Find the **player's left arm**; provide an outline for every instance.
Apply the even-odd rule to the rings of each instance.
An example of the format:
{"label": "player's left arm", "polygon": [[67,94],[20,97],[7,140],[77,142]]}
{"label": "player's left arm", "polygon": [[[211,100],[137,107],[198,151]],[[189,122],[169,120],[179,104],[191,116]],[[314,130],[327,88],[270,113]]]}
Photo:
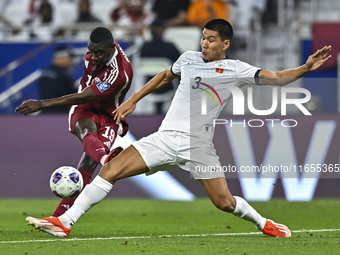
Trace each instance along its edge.
{"label": "player's left arm", "polygon": [[175,75],[171,72],[171,67],[168,68],[162,71],[155,76],[138,91],[132,95],[132,96],[113,111],[114,119],[118,125],[119,121],[120,123],[121,118],[125,118],[128,115],[133,112],[135,108],[138,101],[149,94],[161,88],[176,78],[180,77]]}
{"label": "player's left arm", "polygon": [[66,106],[77,105],[92,101],[98,98],[98,97],[94,92],[91,87],[87,87],[80,93],[75,93],[56,98],[49,99],[43,100],[26,100],[19,106],[15,109],[15,113],[16,112],[20,111],[20,114],[22,114],[26,115],[30,113],[36,112],[42,109],[46,108],[50,108]]}
{"label": "player's left arm", "polygon": [[332,56],[327,54],[331,51],[331,46],[326,46],[309,56],[305,64],[297,68],[293,69],[288,69],[278,72],[271,71],[265,70],[261,70],[258,76],[258,85],[274,85],[283,86],[292,82],[319,68],[321,66]]}

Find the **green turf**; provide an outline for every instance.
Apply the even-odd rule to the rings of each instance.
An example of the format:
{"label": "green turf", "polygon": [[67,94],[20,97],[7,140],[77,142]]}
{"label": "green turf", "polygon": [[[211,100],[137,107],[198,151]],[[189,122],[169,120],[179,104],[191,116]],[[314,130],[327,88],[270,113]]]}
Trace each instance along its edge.
{"label": "green turf", "polygon": [[[25,217],[30,216],[39,217],[48,216],[59,200],[53,199],[0,199],[0,254],[83,254],[180,254],[279,254],[340,254],[339,248],[340,242],[340,231],[312,232],[306,230],[325,229],[340,229],[338,214],[340,210],[340,200],[317,200],[310,202],[289,202],[282,200],[274,200],[265,203],[259,202],[251,203],[262,215],[289,226],[291,230],[304,230],[293,234],[291,238],[274,238],[260,234],[231,236],[198,236],[202,234],[235,233],[257,232],[252,223],[246,222],[228,214],[215,209],[209,200],[204,199],[191,202],[175,202],[152,200],[122,199],[107,199],[93,208],[77,222],[68,238],[57,238],[38,231],[26,226]],[[125,237],[121,239],[107,239],[111,237]],[[89,238],[105,238],[102,240],[90,240]],[[53,240],[49,242],[39,242],[35,240]],[[8,243],[8,241],[21,241],[16,243]],[[128,237],[145,237],[143,238],[126,238]],[[88,240],[77,240],[73,238],[86,239]]]}

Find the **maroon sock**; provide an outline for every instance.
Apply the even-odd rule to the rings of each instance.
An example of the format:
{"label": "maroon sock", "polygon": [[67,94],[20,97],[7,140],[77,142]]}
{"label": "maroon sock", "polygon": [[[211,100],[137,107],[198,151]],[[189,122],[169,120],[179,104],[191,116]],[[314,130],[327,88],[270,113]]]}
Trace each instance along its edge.
{"label": "maroon sock", "polygon": [[101,158],[105,155],[107,155],[105,148],[103,144],[98,138],[96,134],[92,132],[88,132],[84,137],[82,141],[84,152],[85,150],[85,153],[97,162],[100,163]]}
{"label": "maroon sock", "polygon": [[[75,198],[69,199],[61,199],[57,207],[51,216],[58,217],[66,212],[73,204],[76,199],[76,196]],[[83,189],[84,189],[86,185],[90,183],[92,175],[92,174],[85,170],[81,169],[79,169],[79,171],[82,175],[83,179]]]}

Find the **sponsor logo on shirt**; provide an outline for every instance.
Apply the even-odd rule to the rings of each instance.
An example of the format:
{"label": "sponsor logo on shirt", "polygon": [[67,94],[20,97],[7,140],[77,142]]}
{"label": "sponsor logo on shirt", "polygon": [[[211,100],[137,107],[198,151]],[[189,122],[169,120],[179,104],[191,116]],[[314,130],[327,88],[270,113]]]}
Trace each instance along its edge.
{"label": "sponsor logo on shirt", "polygon": [[101,83],[96,84],[96,86],[99,90],[101,93],[102,93],[109,88],[110,88],[110,85],[105,81],[103,82],[99,82]]}

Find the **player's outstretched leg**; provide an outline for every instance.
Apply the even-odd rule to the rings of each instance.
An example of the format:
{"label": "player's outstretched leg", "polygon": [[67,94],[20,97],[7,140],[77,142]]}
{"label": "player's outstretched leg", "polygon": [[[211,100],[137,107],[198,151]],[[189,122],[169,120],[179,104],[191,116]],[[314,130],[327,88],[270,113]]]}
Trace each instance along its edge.
{"label": "player's outstretched leg", "polygon": [[102,163],[107,155],[104,144],[102,142],[98,137],[96,133],[92,132],[88,132],[82,139],[82,143],[84,152],[93,159],[97,162],[102,164]]}
{"label": "player's outstretched leg", "polygon": [[236,206],[233,212],[232,213],[236,216],[245,220],[253,222],[258,230],[262,231],[264,234],[276,237],[290,237],[291,233],[287,226],[273,222],[272,220],[266,219],[263,217],[241,197],[234,196],[234,197],[236,201]]}
{"label": "player's outstretched leg", "polygon": [[225,178],[218,178],[214,179],[207,179],[199,180],[205,187],[210,198],[214,205],[221,210],[231,213],[236,216],[240,218],[251,222],[255,224],[256,228],[264,233],[264,234],[277,237],[290,237],[291,233],[288,228],[284,225],[276,223],[263,217],[241,197],[233,196],[230,192]]}
{"label": "player's outstretched leg", "polygon": [[38,229],[54,236],[61,237],[66,237],[69,235],[71,228],[67,228],[62,224],[58,218],[54,217],[39,219],[31,217],[27,217],[26,220],[29,223],[27,224],[33,226]]}

